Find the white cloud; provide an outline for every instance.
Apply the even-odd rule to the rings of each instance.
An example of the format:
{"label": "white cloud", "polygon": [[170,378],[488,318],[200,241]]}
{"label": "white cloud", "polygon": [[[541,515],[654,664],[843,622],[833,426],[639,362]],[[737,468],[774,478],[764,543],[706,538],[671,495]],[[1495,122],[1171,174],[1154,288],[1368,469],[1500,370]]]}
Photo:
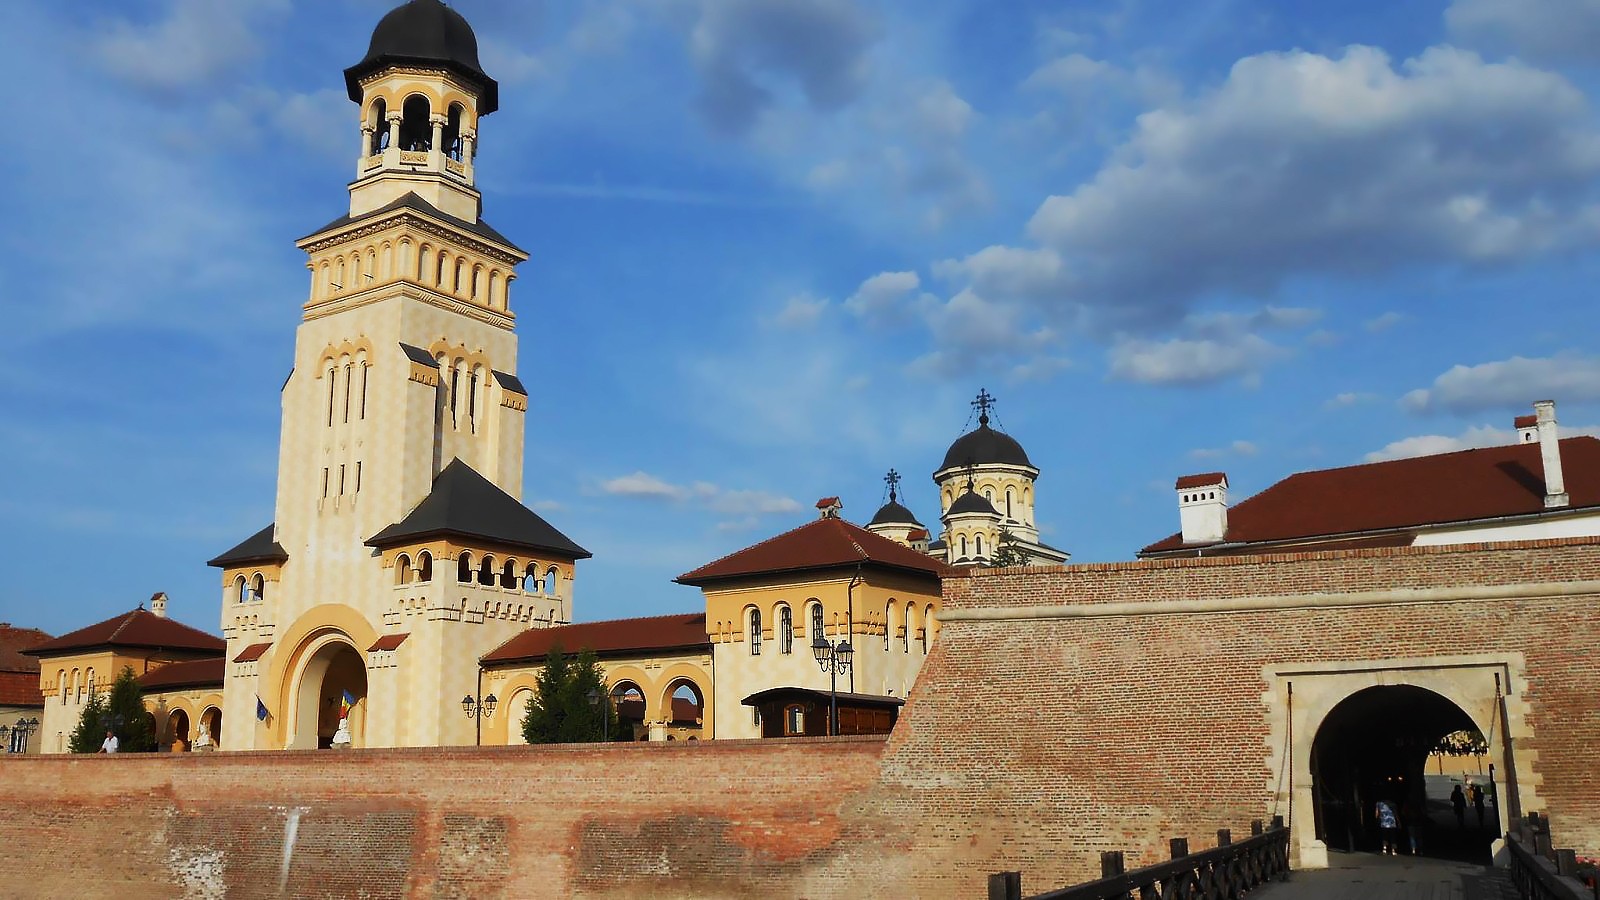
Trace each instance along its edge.
{"label": "white cloud", "polygon": [[1229,338],[1176,338],[1165,340],[1122,339],[1108,350],[1111,376],[1116,379],[1151,384],[1206,384],[1238,376],[1252,384],[1263,365],[1284,356],[1285,350],[1256,335],[1248,334]]}
{"label": "white cloud", "polygon": [[1062,257],[1075,279],[1060,301],[1175,314],[1213,292],[1269,295],[1292,275],[1366,276],[1420,263],[1498,264],[1596,243],[1600,220],[1594,185],[1600,170],[1600,146],[1583,93],[1561,77],[1514,62],[1491,64],[1466,51],[1437,46],[1397,67],[1377,48],[1354,46],[1335,58],[1299,51],[1242,58],[1217,90],[1142,114],[1131,137],[1092,178],[1071,193],[1046,199],[1028,225],[1031,236]]}
{"label": "white cloud", "polygon": [[207,89],[218,76],[255,57],[260,50],[257,38],[260,14],[286,11],[288,0],[241,0],[226,4],[208,0],[171,0],[165,17],[148,24],[137,24],[118,17],[101,23],[89,46],[94,59],[106,70],[136,86],[159,91],[183,91]]}
{"label": "white cloud", "polygon": [[1362,392],[1342,392],[1331,398],[1323,404],[1324,408],[1330,409],[1344,408],[1380,399],[1375,394]]}
{"label": "white cloud", "polygon": [[814,327],[826,311],[830,301],[824,298],[819,298],[803,293],[789,297],[782,309],[773,319],[774,324],[782,328],[800,330]]}
{"label": "white cloud", "polygon": [[1255,456],[1258,452],[1258,447],[1252,442],[1244,440],[1235,440],[1226,446],[1217,448],[1201,448],[1189,451],[1189,457],[1196,459],[1217,459],[1230,456],[1246,457]]}
{"label": "white cloud", "polygon": [[1030,320],[1023,308],[1015,304],[990,301],[969,288],[944,301],[930,294],[924,294],[917,300],[917,312],[930,333],[936,349],[913,362],[909,368],[912,373],[945,376],[968,374],[976,370],[1002,369],[1015,373],[1020,365],[1024,372],[1038,372],[1033,366],[1041,354],[1046,354],[1059,343],[1059,337],[1054,331]]}
{"label": "white cloud", "polygon": [[1600,59],[1600,5],[1591,0],[1455,0],[1444,13],[1448,30],[1457,40],[1489,49],[1512,52],[1524,58],[1552,62],[1593,62]]}
{"label": "white cloud", "polygon": [[962,259],[947,259],[934,264],[933,271],[938,277],[949,279],[968,279],[975,290],[984,295],[1015,298],[1038,297],[1058,290],[1063,286],[1066,275],[1061,257],[1052,250],[1023,248],[992,244]]}
{"label": "white cloud", "polygon": [[688,485],[673,484],[643,471],[636,472],[604,481],[600,485],[602,492],[613,495],[659,501],[692,504],[723,515],[758,516],[798,511],[802,508],[798,502],[788,497],[763,491],[739,489],[731,490],[709,482],[698,481]]}
{"label": "white cloud", "polygon": [[1447,411],[1460,413],[1491,409],[1531,408],[1533,401],[1544,399],[1573,402],[1600,401],[1600,357],[1566,354],[1544,358],[1517,357],[1472,366],[1456,365],[1436,378],[1431,387],[1410,391],[1400,399],[1404,407],[1416,413]]}
{"label": "white cloud", "polygon": [[921,283],[917,273],[909,271],[879,273],[863,281],[854,294],[845,301],[844,307],[857,316],[873,321],[894,320],[903,316],[902,301],[909,293],[916,290]]}
{"label": "white cloud", "polygon": [[1408,437],[1391,443],[1380,450],[1366,454],[1365,461],[1370,462],[1430,455],[1468,449],[1504,445],[1516,443],[1516,432],[1489,426],[1474,426],[1455,436],[1433,434]]}

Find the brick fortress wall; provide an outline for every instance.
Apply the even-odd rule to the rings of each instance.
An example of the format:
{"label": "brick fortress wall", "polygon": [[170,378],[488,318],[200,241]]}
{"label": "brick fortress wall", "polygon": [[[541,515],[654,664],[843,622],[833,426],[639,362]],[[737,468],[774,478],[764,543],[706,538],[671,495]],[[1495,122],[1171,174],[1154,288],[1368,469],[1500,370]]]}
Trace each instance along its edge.
{"label": "brick fortress wall", "polygon": [[[1600,581],[1600,542],[1572,540],[1445,548],[1362,550],[1288,556],[1178,560],[978,572],[945,582],[946,622],[890,739],[808,739],[639,746],[225,753],[182,757],[17,759],[0,764],[8,820],[0,867],[28,876],[21,896],[174,895],[252,897],[290,896],[715,897],[979,896],[989,872],[1021,868],[1028,892],[1074,883],[1097,873],[1100,849],[1127,849],[1131,866],[1153,862],[1174,835],[1206,848],[1217,828],[1241,829],[1275,809],[1274,762],[1284,750],[1272,721],[1270,671],[1287,666],[1484,653],[1516,659],[1520,760],[1560,843],[1592,856],[1600,847],[1600,653],[1592,582]],[[1283,595],[1334,598],[1335,606],[1281,601]],[[1518,591],[1517,585],[1565,583],[1570,590]],[[1310,810],[1294,809],[1296,832],[1310,825]]]}

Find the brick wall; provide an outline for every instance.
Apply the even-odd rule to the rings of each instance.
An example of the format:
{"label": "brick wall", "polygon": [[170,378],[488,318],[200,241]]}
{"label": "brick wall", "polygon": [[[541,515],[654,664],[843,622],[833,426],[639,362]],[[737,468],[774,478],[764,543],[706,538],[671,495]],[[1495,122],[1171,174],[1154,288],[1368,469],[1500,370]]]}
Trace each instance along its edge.
{"label": "brick wall", "polygon": [[876,778],[882,737],[684,744],[232,753],[29,758],[0,764],[0,791],[7,811],[0,870],[9,873],[1,894],[28,897],[338,897],[793,896],[842,895],[840,856],[853,844],[839,815],[843,801]]}
{"label": "brick wall", "polygon": [[[946,581],[947,618],[891,738],[582,747],[231,753],[169,757],[15,759],[0,764],[8,820],[0,870],[29,876],[5,887],[38,897],[203,896],[290,896],[715,897],[981,896],[987,873],[1021,868],[1028,892],[1074,883],[1095,874],[1100,849],[1129,850],[1131,866],[1158,859],[1168,837],[1187,836],[1198,850],[1223,826],[1239,831],[1274,811],[1271,769],[1278,748],[1266,697],[1273,667],[1451,656],[1466,650],[1515,658],[1529,737],[1516,748],[1561,843],[1593,856],[1600,847],[1600,639],[1594,594],[1527,591],[1518,599],[1412,597],[1413,602],[1185,611],[1239,598],[1600,580],[1600,542],[1590,540],[1134,563],[983,572]],[[1115,603],[1114,615],[1055,616],[1049,606]],[[980,618],[993,608],[1034,618]],[[1309,827],[1309,810],[1298,809],[1295,828]],[[293,853],[283,855],[293,821]]]}

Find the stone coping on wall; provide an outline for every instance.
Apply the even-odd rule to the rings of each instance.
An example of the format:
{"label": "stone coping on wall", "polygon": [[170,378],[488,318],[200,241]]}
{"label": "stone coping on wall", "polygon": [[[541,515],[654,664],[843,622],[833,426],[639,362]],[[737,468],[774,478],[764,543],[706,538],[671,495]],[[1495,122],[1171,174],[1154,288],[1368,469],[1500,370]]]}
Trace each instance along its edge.
{"label": "stone coping on wall", "polygon": [[1215,556],[1181,557],[1109,562],[1007,567],[963,567],[944,577],[980,579],[985,578],[1043,574],[1153,571],[1172,569],[1254,566],[1278,563],[1300,563],[1316,560],[1374,559],[1416,556],[1444,556],[1454,554],[1546,549],[1566,547],[1600,547],[1600,535],[1562,538],[1399,547],[1285,551],[1255,554],[1237,553]]}
{"label": "stone coping on wall", "polygon": [[613,753],[617,754],[673,752],[696,753],[747,752],[753,748],[768,748],[777,751],[802,745],[859,745],[862,753],[881,753],[889,734],[806,737],[728,739],[693,741],[607,742],[537,745],[365,748],[342,750],[321,749],[216,751],[195,753],[47,754],[17,755],[0,761],[0,780],[4,780],[8,766],[16,764],[46,764],[94,761],[99,764],[121,761],[173,762],[182,759],[202,765],[228,760],[279,760],[300,762],[310,758],[329,761],[373,762],[423,758],[445,758],[468,761],[535,757],[545,755],[579,753]]}

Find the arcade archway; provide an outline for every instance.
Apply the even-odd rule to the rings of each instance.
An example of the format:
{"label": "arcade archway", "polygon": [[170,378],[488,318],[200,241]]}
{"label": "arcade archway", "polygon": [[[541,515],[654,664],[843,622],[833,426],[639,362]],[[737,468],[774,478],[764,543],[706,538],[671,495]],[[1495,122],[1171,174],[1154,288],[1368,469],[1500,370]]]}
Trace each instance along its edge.
{"label": "arcade archway", "polygon": [[1414,826],[1418,855],[1478,860],[1486,859],[1492,835],[1458,825],[1450,806],[1448,786],[1430,782],[1425,770],[1429,755],[1445,735],[1460,731],[1478,731],[1478,725],[1460,706],[1436,692],[1412,685],[1390,685],[1365,688],[1350,695],[1333,707],[1318,728],[1311,749],[1315,834],[1330,849],[1351,852],[1377,852],[1381,842],[1374,811],[1379,800],[1387,800],[1402,816],[1401,852],[1409,851]]}
{"label": "arcade archway", "polygon": [[331,747],[347,697],[350,708],[348,726],[354,747],[364,746],[364,724],[367,689],[367,675],[363,659],[353,645],[341,639],[324,641],[306,657],[299,675],[294,695],[294,735],[289,745],[290,749],[325,749]]}

